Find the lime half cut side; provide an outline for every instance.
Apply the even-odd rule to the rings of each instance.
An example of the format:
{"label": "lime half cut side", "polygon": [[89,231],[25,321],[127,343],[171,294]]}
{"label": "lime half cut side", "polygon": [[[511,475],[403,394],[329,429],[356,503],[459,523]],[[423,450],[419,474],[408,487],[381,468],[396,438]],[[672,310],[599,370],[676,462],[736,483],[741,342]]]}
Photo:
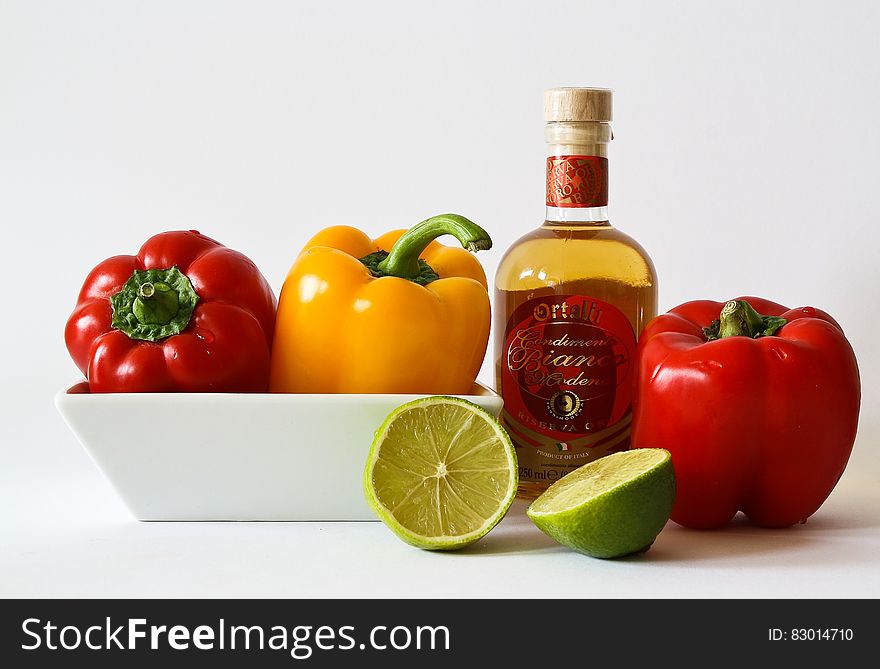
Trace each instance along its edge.
{"label": "lime half cut side", "polygon": [[437,396],[420,399],[400,406],[390,414],[376,433],[365,468],[364,487],[367,500],[382,521],[404,541],[420,548],[435,550],[451,550],[461,548],[478,540],[496,525],[506,513],[515,495],[518,479],[516,456],[507,433],[489,413],[468,401],[452,397]]}
{"label": "lime half cut side", "polygon": [[675,495],[675,481],[670,454],[667,450],[649,448],[619,452],[591,462],[573,471],[549,487],[527,508],[527,515],[540,529],[560,543],[592,557],[611,558],[647,550],[665,525],[671,513]]}

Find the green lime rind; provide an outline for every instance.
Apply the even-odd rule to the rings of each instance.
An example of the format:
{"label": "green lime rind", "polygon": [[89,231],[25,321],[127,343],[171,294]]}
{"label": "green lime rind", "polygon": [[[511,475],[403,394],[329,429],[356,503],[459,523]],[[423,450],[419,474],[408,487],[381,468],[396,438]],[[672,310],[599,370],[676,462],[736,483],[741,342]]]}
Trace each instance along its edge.
{"label": "green lime rind", "polygon": [[[392,411],[376,432],[364,470],[363,485],[367,502],[380,519],[401,539],[407,543],[422,549],[444,551],[460,549],[477,541],[497,525],[507,512],[515,496],[518,484],[518,469],[516,455],[508,434],[491,414],[477,405],[461,398],[446,396],[431,396],[406,403]],[[461,533],[420,533],[403,523],[383,501],[376,485],[375,475],[382,476],[382,448],[394,423],[414,410],[425,409],[438,414],[450,406],[462,408],[483,426],[490,426],[493,437],[485,447],[500,449],[508,484],[492,498],[487,499],[484,491],[477,502],[490,511],[477,527]],[[427,478],[434,463],[413,462],[412,470],[422,469],[421,475]],[[462,496],[475,494],[466,487],[458,490]],[[433,454],[427,446],[422,454],[429,460]],[[430,432],[431,426],[426,424],[425,428]],[[419,474],[408,473],[412,478]]]}
{"label": "green lime rind", "polygon": [[614,558],[646,551],[652,544],[669,519],[675,497],[675,480],[670,453],[662,449],[637,449],[613,454],[587,464],[553,484],[528,507],[527,514],[537,527],[561,544],[592,557],[601,558]]}

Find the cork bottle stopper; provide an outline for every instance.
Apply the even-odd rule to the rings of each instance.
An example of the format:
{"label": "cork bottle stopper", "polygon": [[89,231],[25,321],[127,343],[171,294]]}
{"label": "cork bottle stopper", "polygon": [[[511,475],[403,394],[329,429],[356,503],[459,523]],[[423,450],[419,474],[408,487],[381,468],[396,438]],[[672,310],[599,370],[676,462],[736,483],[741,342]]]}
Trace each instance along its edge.
{"label": "cork bottle stopper", "polygon": [[612,118],[612,90],[603,88],[555,88],[545,91],[544,102],[545,122],[610,122]]}

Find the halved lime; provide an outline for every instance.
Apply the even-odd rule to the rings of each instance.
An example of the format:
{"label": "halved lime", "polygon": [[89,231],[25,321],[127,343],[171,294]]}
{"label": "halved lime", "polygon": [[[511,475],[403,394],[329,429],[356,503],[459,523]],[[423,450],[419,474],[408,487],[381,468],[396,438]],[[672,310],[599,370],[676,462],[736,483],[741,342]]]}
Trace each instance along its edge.
{"label": "halved lime", "polygon": [[451,397],[437,396],[420,399],[400,406],[390,414],[376,433],[365,468],[364,487],[367,500],[382,521],[403,540],[417,547],[434,550],[451,550],[463,547],[480,539],[500,521],[511,504],[517,488],[518,472],[515,453],[507,433],[489,413],[468,401]]}
{"label": "halved lime", "polygon": [[573,471],[549,487],[527,508],[527,515],[540,529],[560,543],[592,557],[611,558],[647,550],[666,523],[671,513],[675,495],[675,482],[670,453],[663,449],[637,449],[616,453],[591,462]]}

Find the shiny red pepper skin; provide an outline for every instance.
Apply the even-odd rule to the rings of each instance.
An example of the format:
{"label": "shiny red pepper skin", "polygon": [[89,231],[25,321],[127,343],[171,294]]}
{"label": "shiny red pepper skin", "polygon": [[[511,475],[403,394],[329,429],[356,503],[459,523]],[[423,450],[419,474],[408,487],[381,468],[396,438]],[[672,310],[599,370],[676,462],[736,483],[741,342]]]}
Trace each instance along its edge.
{"label": "shiny red pepper skin", "polygon": [[[91,392],[261,392],[267,390],[276,301],[273,291],[255,265],[243,255],[195,231],[175,231],[155,235],[144,244],[136,256],[122,255],[111,257],[95,267],[86,279],[79,295],[77,306],[67,322],[65,338],[71,356],[88,381]],[[111,325],[113,311],[109,297],[119,292],[135,270],[165,269],[176,266],[189,280],[200,298],[184,331],[153,342],[132,338]]]}
{"label": "shiny red pepper skin", "polygon": [[836,321],[823,311],[809,307],[793,309],[759,298],[741,297],[763,315],[784,317],[788,322],[773,335],[754,339],[740,335],[707,342],[702,330],[718,317],[724,303],[698,300],[684,304],[650,322],[640,337],[633,420],[632,448],[659,447],[671,451],[678,491],[671,519],[687,527],[707,529],[725,525],[740,509],[758,526],[783,527],[807,520],[827,498],[844,471],[856,436],[860,401],[860,378],[855,354]]}

